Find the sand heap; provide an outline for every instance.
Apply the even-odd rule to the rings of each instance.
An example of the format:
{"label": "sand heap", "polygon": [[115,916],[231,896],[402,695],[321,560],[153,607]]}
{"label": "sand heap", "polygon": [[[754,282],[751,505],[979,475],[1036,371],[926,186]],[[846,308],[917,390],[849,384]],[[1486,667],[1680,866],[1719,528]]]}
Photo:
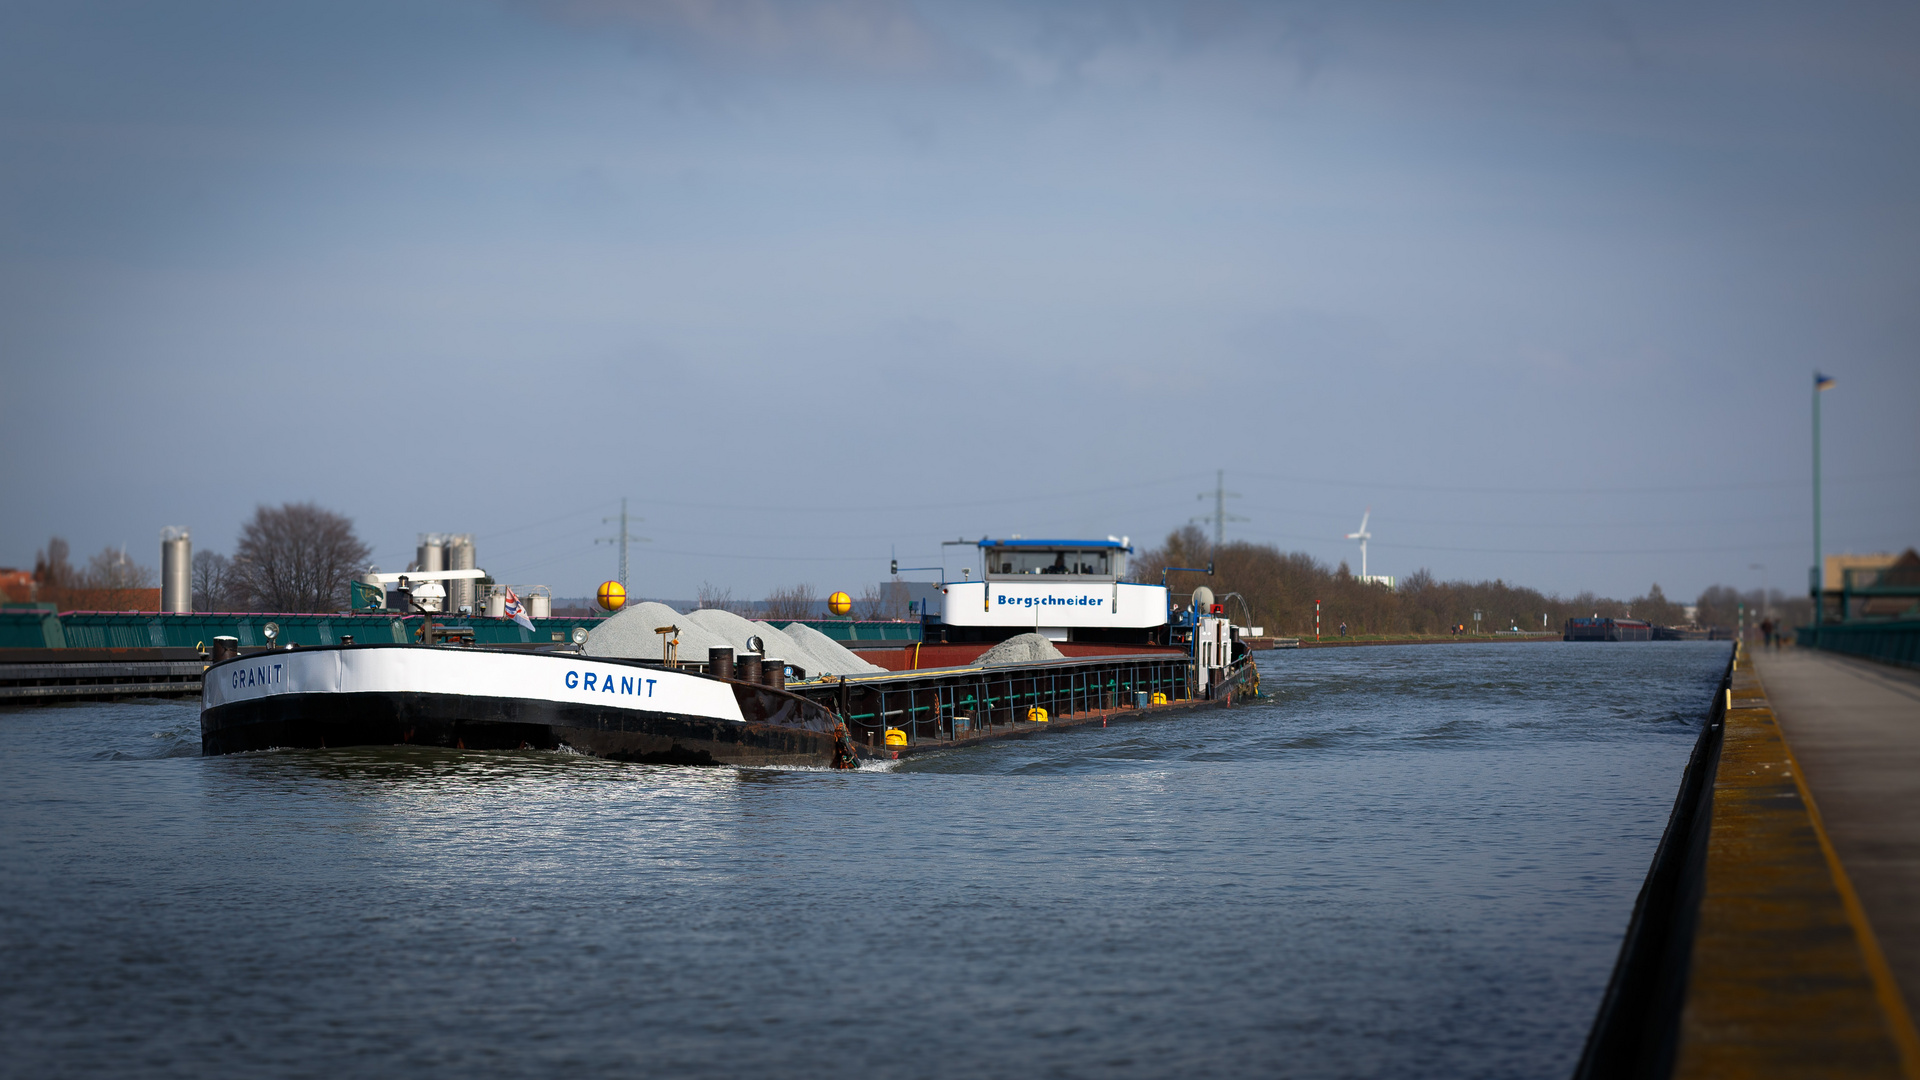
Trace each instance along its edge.
{"label": "sand heap", "polygon": [[705,664],[710,647],[727,648],[730,643],[667,605],[656,602],[640,602],[621,610],[591,630],[585,651],[588,656],[659,661],[663,659],[662,636],[654,632],[657,627],[673,625],[680,627],[678,653],[681,662]]}
{"label": "sand heap", "polygon": [[787,637],[823,661],[821,673],[837,675],[849,675],[882,671],[886,669],[863,660],[840,643],[813,627],[800,623],[793,623],[783,629]]}
{"label": "sand heap", "polygon": [[1008,639],[995,645],[976,660],[975,664],[986,665],[1015,664],[1064,659],[1064,655],[1053,644],[1050,640],[1037,633],[1028,632]]}
{"label": "sand heap", "polygon": [[723,609],[700,609],[685,616],[705,632],[721,638],[736,651],[736,657],[748,653],[747,638],[759,636],[765,645],[766,656],[780,659],[804,669],[809,678],[827,675],[852,675],[884,670],[862,660],[819,632],[797,623],[783,630],[768,623],[750,620]]}
{"label": "sand heap", "polygon": [[765,647],[765,657],[781,659],[804,668],[811,675],[813,671],[813,658],[800,649],[780,631],[767,624],[756,622],[722,609],[706,608],[690,612],[686,617],[707,633],[720,638],[735,651],[736,659],[752,652],[746,641],[751,636],[761,637]]}

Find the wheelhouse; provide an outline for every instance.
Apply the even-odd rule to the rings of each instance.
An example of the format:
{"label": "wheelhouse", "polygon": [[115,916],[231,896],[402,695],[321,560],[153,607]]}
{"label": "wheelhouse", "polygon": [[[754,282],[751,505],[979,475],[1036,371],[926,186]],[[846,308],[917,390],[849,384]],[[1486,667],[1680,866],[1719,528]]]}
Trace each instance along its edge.
{"label": "wheelhouse", "polygon": [[1033,540],[1015,538],[1011,539],[983,539],[979,541],[985,581],[1018,581],[1040,576],[1082,581],[1116,581],[1125,575],[1127,558],[1132,549],[1122,540]]}

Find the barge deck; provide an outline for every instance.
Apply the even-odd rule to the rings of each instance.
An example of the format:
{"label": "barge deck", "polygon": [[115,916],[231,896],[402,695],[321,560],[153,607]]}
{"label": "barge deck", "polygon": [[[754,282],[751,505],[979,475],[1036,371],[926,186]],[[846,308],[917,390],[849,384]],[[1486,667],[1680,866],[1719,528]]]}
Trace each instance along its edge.
{"label": "barge deck", "polygon": [[[1226,706],[1259,693],[1258,671],[1250,656],[1244,656],[1224,681],[1198,693],[1191,681],[1192,661],[1182,652],[1157,651],[1144,653],[1086,656],[1008,666],[973,666],[897,671],[789,684],[787,689],[829,709],[845,724],[862,757],[884,759],[1002,739],[1027,737],[1048,729],[1151,716],[1197,708]],[[1046,720],[1029,720],[1030,710],[1045,710]],[[906,741],[888,745],[889,730]]]}

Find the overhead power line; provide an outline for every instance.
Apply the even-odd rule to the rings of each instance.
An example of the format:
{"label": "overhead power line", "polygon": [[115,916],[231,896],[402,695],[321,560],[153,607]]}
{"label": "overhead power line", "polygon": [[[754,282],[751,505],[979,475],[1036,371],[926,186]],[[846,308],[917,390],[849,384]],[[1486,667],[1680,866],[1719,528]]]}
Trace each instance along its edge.
{"label": "overhead power line", "polygon": [[1792,549],[1804,546],[1796,543],[1777,543],[1698,547],[1625,549],[1517,549],[1398,544],[1381,545],[1390,549],[1502,554],[1578,555],[1642,555],[1740,552],[1759,550]]}
{"label": "overhead power line", "polygon": [[696,509],[794,513],[823,513],[839,515],[858,512],[899,512],[1056,501],[1067,498],[1165,486],[1189,480],[1203,473],[1187,472],[1152,480],[1095,487],[1082,487],[1025,495],[972,500],[950,500],[913,504],[893,504],[849,505],[828,497],[807,505],[781,506],[758,504],[720,503],[650,499],[654,505]]}
{"label": "overhead power line", "polygon": [[[1307,485],[1353,489],[1382,489],[1439,492],[1517,494],[1575,494],[1691,492],[1775,489],[1799,489],[1808,485],[1805,479],[1679,485],[1625,486],[1472,486],[1323,479],[1289,474],[1250,472],[1245,474],[1256,478]],[[1908,469],[1828,480],[1826,483],[1900,479],[1920,475],[1920,470]]]}

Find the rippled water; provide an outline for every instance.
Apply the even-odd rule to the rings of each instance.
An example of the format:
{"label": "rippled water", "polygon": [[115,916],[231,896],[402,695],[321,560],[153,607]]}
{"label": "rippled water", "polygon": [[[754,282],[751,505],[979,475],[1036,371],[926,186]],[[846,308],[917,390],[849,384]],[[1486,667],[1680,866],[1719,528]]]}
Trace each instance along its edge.
{"label": "rippled water", "polygon": [[900,1076],[1554,1076],[1571,1070],[1726,655],[1724,643],[1554,644],[1350,648],[1262,654],[1265,700],[1249,706],[974,748],[856,774],[631,766],[560,754],[385,749],[283,752],[200,759],[195,705],[170,701],[0,711],[0,1071],[15,1075]]}

